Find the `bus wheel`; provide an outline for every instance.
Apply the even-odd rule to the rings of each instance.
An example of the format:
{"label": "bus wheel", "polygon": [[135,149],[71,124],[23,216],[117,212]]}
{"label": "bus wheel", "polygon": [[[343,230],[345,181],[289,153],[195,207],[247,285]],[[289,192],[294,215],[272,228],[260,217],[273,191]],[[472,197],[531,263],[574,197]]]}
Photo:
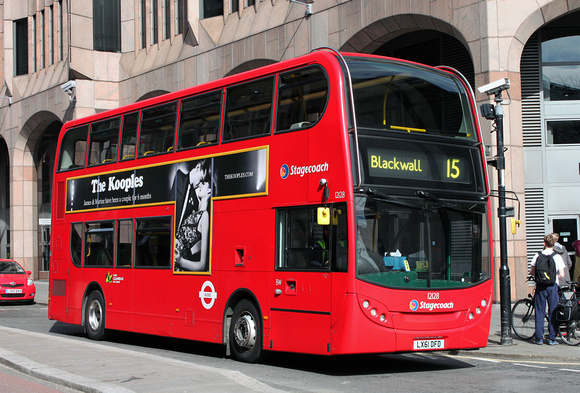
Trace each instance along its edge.
{"label": "bus wheel", "polygon": [[242,300],[236,306],[234,310],[230,327],[230,344],[235,357],[241,361],[252,363],[259,361],[262,353],[262,333],[261,322],[258,311],[253,303],[247,300]]}
{"label": "bus wheel", "polygon": [[105,332],[105,305],[103,296],[100,291],[94,290],[89,294],[85,310],[85,330],[88,337],[94,340],[100,340],[104,338]]}

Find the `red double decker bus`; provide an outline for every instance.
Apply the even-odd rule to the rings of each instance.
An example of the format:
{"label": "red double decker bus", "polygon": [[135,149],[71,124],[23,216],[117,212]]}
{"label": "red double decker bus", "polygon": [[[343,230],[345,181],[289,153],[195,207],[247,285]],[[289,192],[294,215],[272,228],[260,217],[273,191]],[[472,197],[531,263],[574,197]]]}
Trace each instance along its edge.
{"label": "red double decker bus", "polygon": [[323,49],[304,56],[66,123],[59,138],[54,181],[49,298],[49,319],[83,325],[89,338],[102,339],[107,328],[225,344],[229,352],[242,361],[256,362],[264,350],[328,355],[478,348],[487,345],[491,314],[492,248],[485,156],[471,89],[456,71],[371,55],[349,54]]}

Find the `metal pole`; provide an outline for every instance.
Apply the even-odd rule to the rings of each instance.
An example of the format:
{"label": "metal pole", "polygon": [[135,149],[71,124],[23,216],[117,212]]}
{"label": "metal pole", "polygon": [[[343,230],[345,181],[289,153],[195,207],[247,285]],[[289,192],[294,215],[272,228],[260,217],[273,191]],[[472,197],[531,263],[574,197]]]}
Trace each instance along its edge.
{"label": "metal pole", "polygon": [[511,294],[510,273],[508,264],[507,247],[506,205],[505,188],[505,166],[503,124],[503,109],[502,104],[503,100],[500,91],[495,97],[496,104],[495,109],[497,132],[497,158],[498,186],[499,206],[498,210],[500,242],[500,268],[499,272],[500,294],[501,316],[501,345],[512,345],[510,313],[511,315]]}

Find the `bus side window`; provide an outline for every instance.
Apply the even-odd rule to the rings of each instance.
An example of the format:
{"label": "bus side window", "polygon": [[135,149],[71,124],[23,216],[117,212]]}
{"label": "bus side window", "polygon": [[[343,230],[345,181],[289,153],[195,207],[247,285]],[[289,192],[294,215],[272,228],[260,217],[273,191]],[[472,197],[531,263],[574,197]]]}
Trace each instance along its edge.
{"label": "bus side window", "polygon": [[84,266],[113,266],[114,256],[114,245],[113,238],[114,228],[112,222],[95,222],[91,223],[85,223],[85,245]]}
{"label": "bus side window", "polygon": [[72,261],[75,266],[80,267],[82,262],[82,233],[83,223],[73,223],[71,225],[71,229],[70,252]]}
{"label": "bus side window", "polygon": [[329,225],[317,225],[317,210],[319,206],[283,209],[278,211],[278,260],[276,268],[280,270],[330,270],[343,272],[347,270],[347,232],[346,207],[343,203],[331,208],[332,220]]}
{"label": "bus side window", "polygon": [[231,87],[227,89],[226,98],[225,119],[223,141],[229,141],[242,139],[270,134],[273,103],[274,76],[244,84]]}
{"label": "bus side window", "polygon": [[299,129],[310,127],[320,119],[328,101],[328,80],[322,70],[317,67],[312,67],[294,71],[285,74],[281,74],[279,80],[278,98],[276,128],[277,131],[283,131]]}
{"label": "bus side window", "polygon": [[163,105],[147,109],[142,111],[142,118],[139,136],[139,157],[155,154],[172,152],[174,148],[175,133],[177,116],[177,102]]}
{"label": "bus side window", "polygon": [[98,123],[92,124],[91,128],[89,150],[89,165],[94,165],[117,162],[118,145],[120,124],[120,118],[114,118]]}
{"label": "bus side window", "polygon": [[185,149],[200,146],[204,146],[217,143],[219,133],[221,114],[221,106],[222,90],[200,96],[182,100],[181,107],[178,141],[178,149]]}
{"label": "bus side window", "polygon": [[131,267],[132,256],[133,242],[133,220],[119,220],[117,224],[117,257],[116,259],[117,263],[117,267]]}
{"label": "bus side window", "polygon": [[61,171],[76,168],[80,168],[85,166],[86,152],[86,146],[88,134],[88,125],[68,130],[62,141],[61,146],[59,164],[58,170]]}
{"label": "bus side window", "polygon": [[135,267],[155,267],[170,268],[172,259],[171,221],[171,217],[153,218],[141,219],[136,221],[135,252]]}
{"label": "bus side window", "polygon": [[120,157],[120,161],[134,159],[136,154],[137,132],[139,117],[139,112],[135,112],[124,116],[123,119],[122,136],[121,141]]}

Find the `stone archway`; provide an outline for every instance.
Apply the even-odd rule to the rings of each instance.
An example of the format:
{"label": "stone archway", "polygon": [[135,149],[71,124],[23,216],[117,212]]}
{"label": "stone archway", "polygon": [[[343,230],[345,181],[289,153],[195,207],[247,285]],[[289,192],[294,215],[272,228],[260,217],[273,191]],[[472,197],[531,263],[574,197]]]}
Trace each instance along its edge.
{"label": "stone archway", "polygon": [[[460,71],[467,79],[474,89],[475,82],[474,61],[467,40],[453,25],[432,16],[413,14],[402,14],[388,17],[370,24],[355,34],[342,46],[341,51],[353,51],[363,53],[370,53],[385,56],[401,58],[433,66],[442,65],[450,66]],[[399,27],[394,29],[394,25]]]}
{"label": "stone archway", "polygon": [[38,238],[37,234],[38,228],[38,181],[37,165],[34,154],[44,132],[51,123],[61,120],[51,112],[42,111],[37,113],[26,121],[20,132],[16,135],[14,144],[9,147],[10,163],[10,197],[11,201],[10,212],[11,256],[23,264],[26,269],[32,271],[34,280],[38,278]]}

